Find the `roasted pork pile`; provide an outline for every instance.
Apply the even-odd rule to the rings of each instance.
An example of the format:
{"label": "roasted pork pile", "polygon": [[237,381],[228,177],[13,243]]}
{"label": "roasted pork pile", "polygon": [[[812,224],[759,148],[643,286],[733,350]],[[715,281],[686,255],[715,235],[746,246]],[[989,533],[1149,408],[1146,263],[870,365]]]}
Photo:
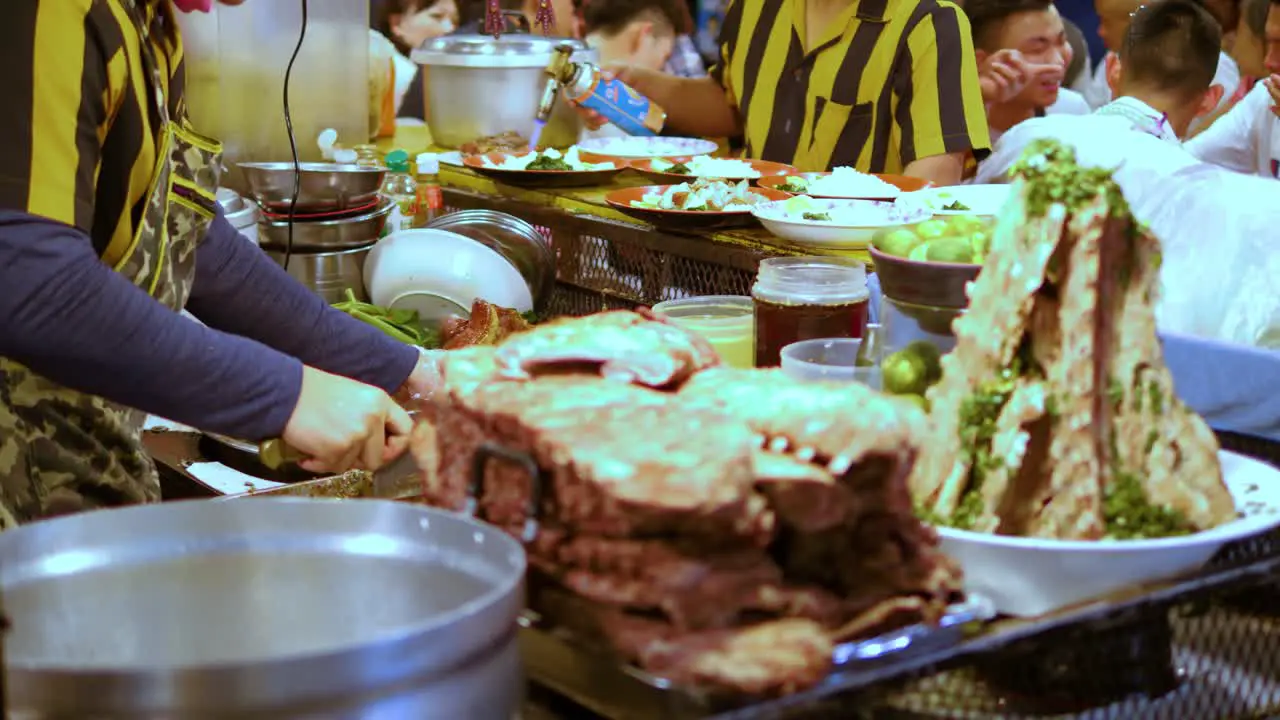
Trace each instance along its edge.
{"label": "roasted pork pile", "polygon": [[[772,370],[748,371],[721,368],[714,351],[695,335],[646,313],[613,312],[543,325],[510,338],[497,348],[479,347],[441,354],[442,386],[427,410],[437,431],[438,453],[425,461],[424,492],[431,503],[454,509],[464,506],[479,457],[483,458],[478,515],[519,535],[532,514],[540,526],[527,545],[533,574],[531,604],[551,623],[597,639],[623,659],[680,683],[760,697],[789,692],[815,684],[829,671],[834,643],[911,623],[936,621],[959,592],[958,570],[938,552],[933,533],[915,518],[906,484],[925,417],[913,406],[855,385],[802,385]],[[541,481],[516,457],[482,451],[486,444],[532,458]]]}
{"label": "roasted pork pile", "polygon": [[1135,222],[1108,171],[1077,166],[1072,150],[1049,140],[1031,147],[1016,173],[1015,200],[1005,211],[982,273],[970,288],[970,311],[953,324],[958,346],[942,360],[943,378],[929,393],[931,430],[910,484],[921,509],[938,522],[974,531],[1064,539],[1126,539],[1175,535],[1211,528],[1236,517],[1232,499],[1223,483],[1215,437],[1203,421],[1177,399],[1156,333],[1153,302],[1159,284],[1159,242]]}

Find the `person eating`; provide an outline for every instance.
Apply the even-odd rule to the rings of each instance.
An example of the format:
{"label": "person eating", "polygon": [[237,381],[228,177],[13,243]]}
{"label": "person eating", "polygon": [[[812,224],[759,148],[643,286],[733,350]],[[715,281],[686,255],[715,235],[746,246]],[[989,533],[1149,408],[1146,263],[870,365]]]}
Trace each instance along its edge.
{"label": "person eating", "polygon": [[[676,40],[687,13],[683,8],[683,0],[593,0],[584,7],[583,24],[587,44],[597,50],[601,66],[626,65],[653,71],[663,71],[674,53]],[[596,128],[584,130],[584,138],[611,137],[625,137],[626,133],[609,122]]]}
{"label": "person eating", "polygon": [[[1162,275],[1167,290],[1160,299],[1157,310],[1161,330],[1248,344],[1275,343],[1280,325],[1280,286],[1270,278],[1274,268],[1280,267],[1280,252],[1271,241],[1274,227],[1280,226],[1280,203],[1274,203],[1275,183],[1233,173],[1197,160],[1179,142],[1195,118],[1213,110],[1221,91],[1213,82],[1222,33],[1212,15],[1191,0],[1163,0],[1137,12],[1118,53],[1106,63],[1117,99],[1090,115],[1035,118],[1015,126],[997,142],[991,156],[978,167],[977,183],[1006,182],[1012,166],[1035,140],[1049,137],[1073,146],[1081,165],[1111,168],[1136,218],[1147,224],[1165,245]],[[1219,218],[1213,237],[1211,258],[1205,254],[1204,217]]]}
{"label": "person eating", "polygon": [[1005,131],[1024,120],[1049,114],[1088,114],[1090,109],[1082,97],[1061,85],[1073,55],[1062,18],[1050,0],[966,0],[965,11],[969,18],[977,60],[984,75],[1008,68],[1009,72],[997,73],[1013,79],[1006,91],[992,97],[985,94],[991,139],[995,143]]}
{"label": "person eating", "polygon": [[1206,130],[1187,143],[1187,149],[1199,159],[1239,172],[1259,175],[1271,179],[1280,179],[1280,102],[1280,0],[1270,0],[1264,27],[1264,68],[1269,75],[1254,86],[1244,98]]}
{"label": "person eating", "polygon": [[743,137],[747,157],[789,163],[805,171],[823,171],[846,165],[864,172],[907,174],[945,185],[960,182],[968,159],[988,152],[989,140],[976,63],[964,13],[948,0],[737,0],[729,4],[720,35],[718,60],[707,78],[683,78],[627,64],[607,68],[667,112],[667,129],[676,134],[710,137]]}
{"label": "person eating", "polygon": [[[0,83],[9,108],[0,121],[6,144],[0,159],[0,529],[54,515],[160,499],[158,477],[140,438],[144,412],[252,442],[278,436],[310,458],[303,466],[312,471],[376,468],[404,449],[412,422],[390,393],[429,390],[429,372],[418,351],[340,313],[298,283],[227,222],[214,195],[221,170],[219,145],[197,133],[188,122],[184,93],[183,45],[174,10],[208,9],[210,0],[62,0],[0,4],[0,36],[9,37],[6,72]],[[205,324],[182,317],[184,307]]]}
{"label": "person eating", "polygon": [[[1100,18],[1099,34],[1108,50],[1108,56],[1116,55],[1125,37],[1128,26],[1136,12],[1146,6],[1146,0],[1095,0],[1095,7]],[[1220,104],[1228,102],[1240,85],[1240,71],[1234,60],[1222,48],[1220,43],[1218,59],[1213,84],[1222,88]],[[1100,108],[1112,100],[1111,88],[1107,79],[1106,58],[1098,65],[1093,76],[1079,90],[1091,107]],[[1193,124],[1189,131],[1193,135],[1203,129],[1215,116],[1211,115]],[[1215,22],[1221,22],[1215,17]]]}
{"label": "person eating", "polygon": [[380,58],[389,57],[391,61],[393,105],[397,110],[397,117],[425,119],[425,107],[422,68],[410,59],[412,51],[428,40],[455,32],[459,23],[459,10],[455,0],[383,0],[373,10],[373,28],[376,32],[375,51],[371,62],[378,62]]}

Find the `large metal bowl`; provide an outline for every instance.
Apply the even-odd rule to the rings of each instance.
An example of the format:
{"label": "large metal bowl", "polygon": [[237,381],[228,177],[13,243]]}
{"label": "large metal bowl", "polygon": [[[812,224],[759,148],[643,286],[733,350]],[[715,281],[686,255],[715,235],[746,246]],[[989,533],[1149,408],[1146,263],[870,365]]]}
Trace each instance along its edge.
{"label": "large metal bowl", "polygon": [[[457,515],[412,504],[367,500],[262,499],[249,503],[181,502],[82,514],[29,525],[0,535],[0,589],[12,626],[5,643],[10,710],[15,717],[72,718],[303,718],[330,717],[513,718],[523,686],[516,639],[518,617],[524,605],[525,555],[519,544],[500,530]],[[387,707],[388,696],[419,701]]]}
{"label": "large metal bowl", "polygon": [[372,246],[358,248],[328,252],[307,252],[295,251],[288,256],[288,263],[286,267],[286,253],[282,250],[263,249],[267,255],[278,264],[285,268],[289,274],[330,304],[344,301],[346,289],[351,289],[358,301],[368,301],[368,295],[364,280],[364,265]]}
{"label": "large metal bowl", "polygon": [[535,309],[542,309],[554,289],[556,277],[556,261],[554,252],[548,240],[531,224],[513,215],[486,209],[473,209],[446,214],[432,221],[427,227],[451,232],[468,237],[496,251],[516,267],[529,286],[533,297]]}
{"label": "large metal bowl", "polygon": [[[543,71],[554,55],[555,47],[565,42],[576,46],[572,61],[598,62],[598,53],[578,41],[565,38],[549,38],[526,34],[505,34],[496,40],[490,35],[452,35],[429,41],[411,54],[412,59],[424,68],[423,75],[426,118],[434,143],[441,146],[456,148],[480,138],[514,131],[531,141],[534,137],[535,114],[547,80]],[[568,103],[560,100],[539,137],[539,145],[547,147],[566,147],[577,142],[582,126],[580,116]]]}
{"label": "large metal bowl", "polygon": [[[388,219],[395,207],[391,200],[383,200],[377,208],[361,215],[331,220],[295,220],[293,224],[293,249],[307,251],[326,251],[357,248],[367,246],[377,241],[382,235]],[[267,249],[282,250],[288,247],[289,225],[288,221],[262,218],[257,226],[260,245]]]}
{"label": "large metal bowl", "polygon": [[[370,168],[353,165],[328,163],[300,163],[300,187],[296,213],[326,213],[363,207],[375,201],[386,173],[385,168]],[[294,189],[294,165],[290,162],[242,163],[238,165],[242,172],[251,194],[258,204],[269,212],[288,213]]]}

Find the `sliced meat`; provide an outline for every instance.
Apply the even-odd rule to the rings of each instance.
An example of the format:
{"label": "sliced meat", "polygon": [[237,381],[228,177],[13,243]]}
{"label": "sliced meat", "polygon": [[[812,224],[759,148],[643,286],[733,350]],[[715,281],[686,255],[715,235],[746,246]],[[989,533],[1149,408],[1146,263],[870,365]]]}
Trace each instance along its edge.
{"label": "sliced meat", "polygon": [[709,344],[699,336],[649,312],[614,311],[543,324],[510,339],[499,351],[497,359],[504,376],[513,379],[530,379],[565,366],[579,372],[588,370],[606,378],[653,388],[665,388],[677,386],[696,372],[717,365],[720,360]]}

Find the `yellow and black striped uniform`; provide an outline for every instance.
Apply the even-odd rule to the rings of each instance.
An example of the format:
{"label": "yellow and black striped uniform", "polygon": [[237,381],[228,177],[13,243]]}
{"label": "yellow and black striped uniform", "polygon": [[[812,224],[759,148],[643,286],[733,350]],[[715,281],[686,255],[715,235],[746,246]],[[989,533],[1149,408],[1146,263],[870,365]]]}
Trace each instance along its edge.
{"label": "yellow and black striped uniform", "polygon": [[169,0],[137,0],[138,23],[131,19],[130,0],[5,0],[0,15],[0,43],[7,59],[0,76],[0,96],[12,108],[31,110],[0,112],[0,209],[27,213],[75,226],[89,235],[98,253],[111,265],[129,246],[148,200],[150,182],[156,173],[161,129],[150,65],[146,64],[138,25],[148,27],[171,117],[182,117],[182,49]]}
{"label": "yellow and black striped uniform", "polygon": [[734,0],[727,10],[720,38],[720,60],[711,73],[726,89],[742,115],[748,156],[792,164],[806,171],[824,171],[836,166],[852,166],[863,172],[898,173],[916,159],[968,150],[982,157],[991,146],[967,17],[949,0],[853,0],[816,48],[804,48],[805,0]]}

